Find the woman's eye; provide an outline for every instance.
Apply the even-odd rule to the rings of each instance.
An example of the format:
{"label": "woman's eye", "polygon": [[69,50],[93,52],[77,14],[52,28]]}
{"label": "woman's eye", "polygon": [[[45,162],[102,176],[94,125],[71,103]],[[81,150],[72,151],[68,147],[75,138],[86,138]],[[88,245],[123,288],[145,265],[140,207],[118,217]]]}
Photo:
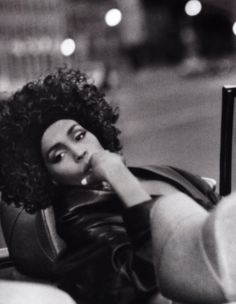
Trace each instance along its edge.
{"label": "woman's eye", "polygon": [[59,163],[63,158],[65,154],[65,152],[62,152],[58,153],[53,156],[52,155],[51,162],[54,163]]}
{"label": "woman's eye", "polygon": [[81,131],[83,132],[79,132],[75,133],[74,138],[75,141],[78,141],[84,138],[86,133],[86,131]]}

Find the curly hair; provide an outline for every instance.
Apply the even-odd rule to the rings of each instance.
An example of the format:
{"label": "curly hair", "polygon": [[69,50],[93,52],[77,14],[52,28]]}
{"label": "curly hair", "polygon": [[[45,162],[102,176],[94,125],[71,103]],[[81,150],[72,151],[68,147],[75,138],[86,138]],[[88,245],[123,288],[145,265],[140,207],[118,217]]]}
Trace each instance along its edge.
{"label": "curly hair", "polygon": [[104,98],[104,96],[89,79],[86,75],[77,70],[69,69],[59,69],[54,73],[50,74],[45,77],[33,82],[28,83],[10,97],[2,110],[0,123],[0,189],[2,192],[2,198],[8,203],[14,203],[17,207],[23,206],[27,212],[32,213],[39,209],[43,209],[52,204],[55,199],[57,190],[51,180],[42,159],[40,145],[42,135],[48,126],[60,119],[73,119],[80,123],[83,127],[95,135],[98,139],[103,147],[113,152],[117,152],[122,149],[118,136],[120,131],[115,125],[119,115],[117,107],[112,107]]}

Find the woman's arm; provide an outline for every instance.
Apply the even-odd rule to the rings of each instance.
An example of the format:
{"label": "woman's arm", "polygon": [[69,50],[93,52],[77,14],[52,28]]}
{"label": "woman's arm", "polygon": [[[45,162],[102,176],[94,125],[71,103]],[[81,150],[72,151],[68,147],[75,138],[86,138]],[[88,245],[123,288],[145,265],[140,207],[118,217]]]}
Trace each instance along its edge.
{"label": "woman's arm", "polygon": [[129,170],[124,163],[120,155],[107,151],[103,151],[98,153],[93,154],[90,161],[91,165],[91,172],[87,179],[87,184],[94,179],[108,182],[119,197],[123,203],[125,207],[131,207],[138,204],[151,199],[150,195],[146,191],[138,180]]}
{"label": "woman's arm", "polygon": [[[150,211],[154,202],[133,174],[127,168],[119,155],[105,151],[94,154],[91,159],[91,171],[90,175],[86,177],[88,186],[93,181],[106,181],[111,185],[115,193],[119,196],[120,200],[114,200],[114,203],[123,202],[123,221],[120,215],[109,214],[109,211],[103,212],[91,210],[90,206],[75,210],[76,214],[67,215],[60,220],[61,235],[65,240],[79,249],[81,260],[84,256],[91,264],[94,259],[101,261],[103,256],[107,256],[106,260],[109,265],[112,259],[113,271],[117,271],[125,281],[126,276],[142,293],[146,294],[153,293],[156,289],[156,285],[154,271],[151,254],[150,223]],[[104,269],[104,278],[106,273],[106,269]],[[118,222],[117,216],[121,220]]]}

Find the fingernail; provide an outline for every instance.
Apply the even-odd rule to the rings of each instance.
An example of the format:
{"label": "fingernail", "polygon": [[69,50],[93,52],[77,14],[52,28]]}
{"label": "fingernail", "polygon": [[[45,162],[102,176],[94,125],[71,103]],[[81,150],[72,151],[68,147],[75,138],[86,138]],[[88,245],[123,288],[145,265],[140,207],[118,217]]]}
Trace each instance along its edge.
{"label": "fingernail", "polygon": [[87,185],[87,179],[85,178],[84,177],[81,181],[82,186],[83,185]]}

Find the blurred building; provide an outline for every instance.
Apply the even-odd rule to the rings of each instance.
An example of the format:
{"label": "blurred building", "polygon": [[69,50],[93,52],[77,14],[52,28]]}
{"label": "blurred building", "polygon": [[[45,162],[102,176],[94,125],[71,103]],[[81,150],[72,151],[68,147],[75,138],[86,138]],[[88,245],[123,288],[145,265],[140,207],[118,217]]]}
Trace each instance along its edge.
{"label": "blurred building", "polygon": [[199,2],[202,7],[201,11],[195,15],[188,15],[185,10],[186,4],[195,1],[181,0],[141,0],[145,11],[149,36],[148,39],[152,54],[153,61],[162,62],[174,62],[182,60],[186,55],[186,50],[189,46],[186,42],[187,38],[184,33],[194,32],[195,38],[194,44],[191,48],[195,47],[200,56],[208,58],[214,58],[228,55],[234,52],[235,47],[234,42],[235,38],[232,29],[233,23],[236,16],[236,2],[233,0],[200,0],[194,2]]}
{"label": "blurred building", "polygon": [[[148,65],[179,62],[190,53],[199,54],[206,57],[224,56],[235,51],[235,37],[232,31],[232,25],[236,20],[236,0],[200,0],[203,7],[201,14],[192,18],[185,14],[184,8],[188,0],[55,0],[0,0],[0,91],[13,90],[21,83],[50,71],[59,66],[67,65],[87,70],[96,70],[97,75],[105,75],[107,71],[118,68],[126,57],[133,67],[140,67]],[[120,9],[122,20],[118,26],[109,26],[105,20],[106,14],[113,8]],[[192,31],[193,39],[189,39],[188,33]]]}
{"label": "blurred building", "polygon": [[88,62],[94,63],[99,61],[109,65],[113,64],[119,52],[120,42],[120,34],[119,27],[108,26],[105,21],[105,17],[108,11],[117,7],[116,0],[99,0],[95,1],[79,0],[66,0],[67,8],[66,18],[67,22],[67,36],[71,37],[76,43],[76,49],[73,55],[74,59],[73,60],[78,64],[88,64]]}
{"label": "blurred building", "polygon": [[60,50],[60,44],[64,36],[65,28],[65,23],[64,4],[63,0],[0,0],[0,90],[8,90],[15,89],[18,83],[28,80],[39,75],[55,66],[60,65],[63,59]]}
{"label": "blurred building", "polygon": [[[105,21],[105,16],[108,11],[116,6],[116,1],[103,0],[89,2],[86,0],[75,1],[77,0],[0,0],[0,91],[5,91],[13,90],[24,82],[35,78],[60,66],[66,65],[88,70],[93,68],[102,70],[106,66],[111,66],[118,63],[120,43],[119,35],[119,29],[115,27],[109,27]],[[69,46],[65,43],[74,44]],[[70,51],[71,46],[74,50]]]}

